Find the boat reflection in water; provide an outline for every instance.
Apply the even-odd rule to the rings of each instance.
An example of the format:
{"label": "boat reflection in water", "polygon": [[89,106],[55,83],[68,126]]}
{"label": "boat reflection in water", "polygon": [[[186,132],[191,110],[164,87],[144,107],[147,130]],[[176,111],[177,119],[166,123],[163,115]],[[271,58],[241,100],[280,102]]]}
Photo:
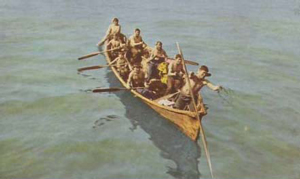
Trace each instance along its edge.
{"label": "boat reflection in water", "polygon": [[[157,148],[161,150],[160,156],[166,159],[174,161],[176,165],[176,168],[169,167],[167,173],[171,175],[175,178],[186,179],[195,179],[200,178],[200,173],[198,169],[199,160],[201,155],[201,150],[198,144],[185,135],[173,124],[169,121],[160,116],[160,115],[150,108],[140,100],[136,98],[128,91],[123,91],[115,93],[120,99],[120,100],[124,105],[126,109],[126,116],[130,121],[132,125],[130,129],[134,131],[138,126],[150,135],[150,139]],[[120,83],[114,75],[110,70],[107,74],[108,81],[111,87],[121,86]]]}

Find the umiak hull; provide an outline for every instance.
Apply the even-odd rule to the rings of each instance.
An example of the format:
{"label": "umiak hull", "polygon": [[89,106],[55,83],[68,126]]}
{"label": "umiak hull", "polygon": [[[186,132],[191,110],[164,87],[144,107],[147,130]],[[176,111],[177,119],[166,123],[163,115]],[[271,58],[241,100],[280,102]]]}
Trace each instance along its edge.
{"label": "umiak hull", "polygon": [[[200,121],[198,121],[196,117],[196,113],[184,110],[180,110],[176,109],[166,106],[159,104],[155,99],[154,101],[147,98],[146,98],[134,90],[129,90],[132,94],[140,99],[151,108],[158,113],[163,117],[171,122],[175,125],[186,135],[194,141],[198,139],[200,127]],[[126,82],[122,79],[115,66],[110,66],[111,69],[117,78],[124,87],[126,86]],[[104,54],[108,63],[112,61],[109,52],[108,52]]]}

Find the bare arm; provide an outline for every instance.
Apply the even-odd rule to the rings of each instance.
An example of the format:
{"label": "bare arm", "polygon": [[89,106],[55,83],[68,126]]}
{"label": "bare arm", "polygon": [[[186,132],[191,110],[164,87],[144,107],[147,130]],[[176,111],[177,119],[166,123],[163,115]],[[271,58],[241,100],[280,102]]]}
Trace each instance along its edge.
{"label": "bare arm", "polygon": [[130,40],[130,42],[131,46],[135,46],[144,44],[144,43],[142,39],[143,38],[139,38],[141,39],[141,42],[136,43],[134,42],[134,38],[133,36]]}
{"label": "bare arm", "polygon": [[168,56],[165,51],[164,49],[163,51],[163,55],[166,59]]}
{"label": "bare arm", "polygon": [[154,49],[151,53],[149,58],[148,58],[146,62],[148,63],[149,62],[155,58],[156,54],[156,50]]}
{"label": "bare arm", "polygon": [[120,41],[120,47],[122,47],[122,48],[126,46],[126,43],[122,43],[122,41]]}
{"label": "bare arm", "polygon": [[112,29],[111,25],[110,25],[106,33],[106,37],[108,37],[112,30]]}
{"label": "bare arm", "polygon": [[119,35],[121,32],[121,25],[119,25]]}
{"label": "bare arm", "polygon": [[112,42],[110,42],[112,41],[108,42],[106,46],[110,49],[112,49]]}
{"label": "bare arm", "polygon": [[142,42],[134,43],[133,41],[132,46],[142,45],[144,43]]}
{"label": "bare arm", "polygon": [[205,80],[204,84],[208,86],[207,87],[214,91],[218,91],[222,89],[222,87],[221,86],[217,86],[213,85],[210,81],[206,80]]}
{"label": "bare arm", "polygon": [[150,60],[151,59],[155,58],[157,54],[157,50],[155,49],[151,52],[150,56]]}
{"label": "bare arm", "polygon": [[181,70],[182,74],[185,74],[185,71],[182,64],[181,65]]}
{"label": "bare arm", "polygon": [[146,49],[147,45],[143,40],[141,36],[141,43],[143,46],[144,49],[145,47]]}
{"label": "bare arm", "polygon": [[175,76],[176,74],[177,73],[173,72],[173,68],[172,68],[174,63],[172,61],[168,66],[168,75],[171,76]]}
{"label": "bare arm", "polygon": [[105,37],[103,37],[103,39],[99,41],[96,45],[96,46],[100,46],[103,45],[108,38],[109,34],[110,34],[112,29],[111,30],[111,25],[110,25],[106,33]]}
{"label": "bare arm", "polygon": [[146,48],[148,46],[143,40],[142,38],[143,46],[143,48]]}

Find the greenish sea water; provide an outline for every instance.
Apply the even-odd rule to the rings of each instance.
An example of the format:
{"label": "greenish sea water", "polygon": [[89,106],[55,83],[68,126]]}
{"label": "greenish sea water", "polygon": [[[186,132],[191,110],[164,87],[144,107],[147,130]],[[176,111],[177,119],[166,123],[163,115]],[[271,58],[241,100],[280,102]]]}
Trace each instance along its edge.
{"label": "greenish sea water", "polygon": [[[207,89],[202,90],[205,102],[209,108],[209,114],[203,118],[203,122],[210,150],[215,178],[224,179],[300,179],[300,79],[299,75],[300,67],[300,0],[282,0],[248,1],[244,0],[206,1],[202,0],[180,1],[171,0],[157,1],[115,1],[91,0],[87,2],[59,0],[42,1],[0,0],[0,179],[34,179],[38,178],[75,179],[155,179],[182,179],[211,178],[200,140],[197,145],[181,133],[176,127],[161,117],[128,92],[93,94],[86,91],[98,87],[120,86],[110,70],[104,69],[77,74],[77,68],[99,64],[105,64],[104,56],[98,56],[80,62],[76,58],[97,50],[95,44],[102,38],[113,17],[118,17],[124,34],[130,36],[135,28],[140,28],[145,42],[152,47],[158,39],[162,41],[169,56],[173,56],[177,53],[175,42],[179,42],[184,54],[185,58],[209,66],[212,73],[211,81],[228,89],[228,93],[218,94]],[[198,68],[190,65],[188,70],[195,70]]]}

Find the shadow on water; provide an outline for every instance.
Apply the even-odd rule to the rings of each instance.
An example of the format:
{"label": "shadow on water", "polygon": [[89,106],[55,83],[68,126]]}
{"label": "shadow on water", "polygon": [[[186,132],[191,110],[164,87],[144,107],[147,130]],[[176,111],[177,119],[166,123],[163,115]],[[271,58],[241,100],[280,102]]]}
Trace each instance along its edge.
{"label": "shadow on water", "polygon": [[[130,121],[132,125],[130,130],[134,131],[138,126],[150,135],[150,139],[157,148],[161,150],[160,156],[166,159],[172,160],[176,165],[176,167],[168,167],[167,173],[175,178],[186,179],[191,179],[200,178],[200,173],[198,167],[200,156],[201,149],[197,143],[193,141],[182,133],[170,122],[163,118],[140,100],[134,97],[127,91],[123,91],[115,93],[120,99],[124,105],[126,109],[126,116]],[[111,87],[117,87],[121,84],[110,70],[107,74],[108,81]]]}

